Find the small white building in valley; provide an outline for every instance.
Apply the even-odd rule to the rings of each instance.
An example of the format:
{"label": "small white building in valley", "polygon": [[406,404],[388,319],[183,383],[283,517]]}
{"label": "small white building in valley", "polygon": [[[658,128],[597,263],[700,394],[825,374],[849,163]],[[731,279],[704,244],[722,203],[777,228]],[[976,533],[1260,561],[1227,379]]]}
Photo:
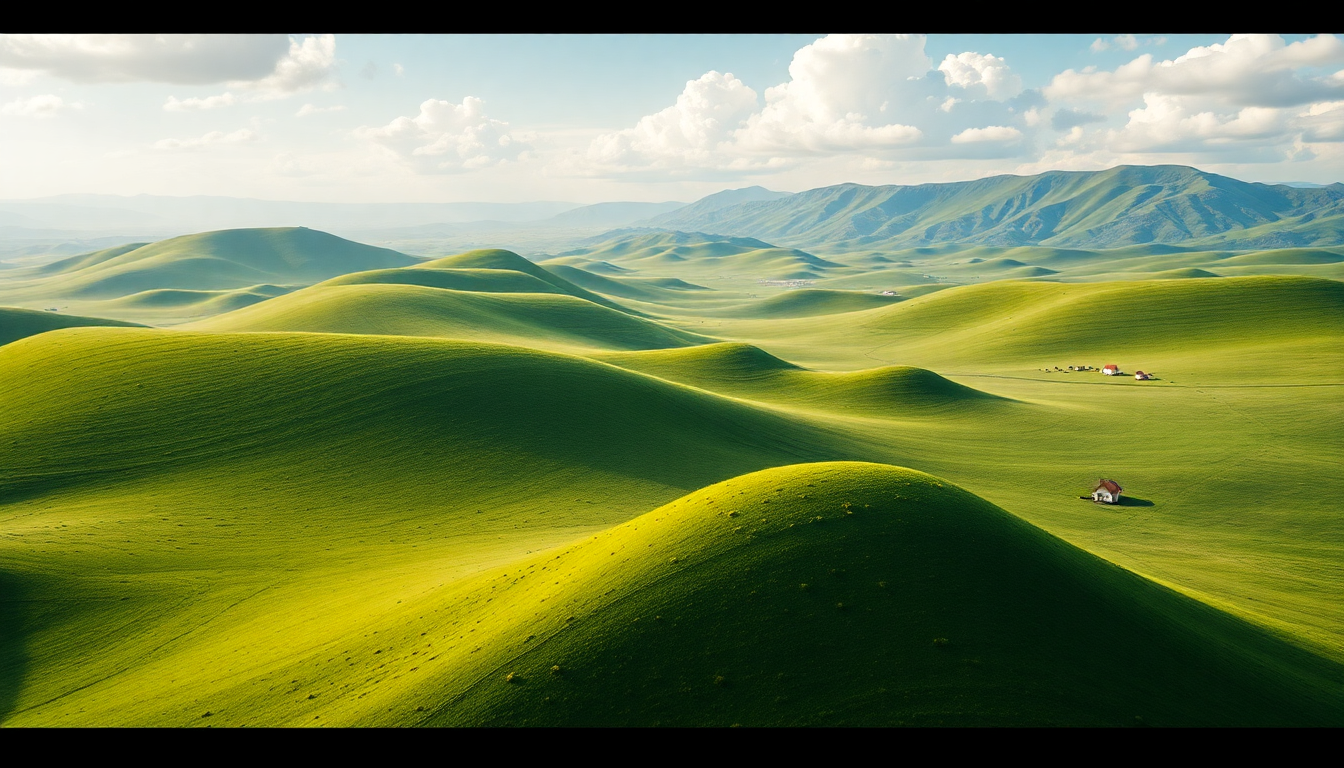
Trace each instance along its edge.
{"label": "small white building in valley", "polygon": [[1100,479],[1092,494],[1093,501],[1101,502],[1111,504],[1119,503],[1122,489],[1116,481],[1105,479]]}

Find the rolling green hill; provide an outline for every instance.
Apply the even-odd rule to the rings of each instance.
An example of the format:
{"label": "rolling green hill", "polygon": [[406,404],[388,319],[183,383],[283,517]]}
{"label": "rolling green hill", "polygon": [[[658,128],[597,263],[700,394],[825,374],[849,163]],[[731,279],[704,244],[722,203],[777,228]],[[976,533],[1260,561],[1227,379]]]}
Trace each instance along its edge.
{"label": "rolling green hill", "polygon": [[902,297],[831,289],[799,289],[775,295],[742,308],[739,312],[741,316],[765,318],[774,317],[806,317],[853,312],[887,306],[901,301]]}
{"label": "rolling green hill", "polygon": [[[965,491],[926,474],[883,465],[836,463],[772,468],[711,486],[578,544],[487,574],[462,601],[479,607],[458,613],[492,641],[442,688],[427,684],[425,723],[439,725],[1091,725],[1336,724],[1344,702],[1337,667],[1057,540]],[[430,636],[441,636],[442,619],[424,622]]]}
{"label": "rolling green hill", "polygon": [[413,269],[393,269],[356,272],[333,278],[320,284],[324,286],[381,284],[415,285],[434,288],[491,293],[566,293],[560,288],[529,274],[511,269],[454,268],[417,268]]}
{"label": "rolling green hill", "polygon": [[[802,349],[866,347],[863,365],[874,359],[929,367],[980,370],[1086,363],[1097,366],[1125,357],[1135,367],[1175,366],[1190,373],[1202,369],[1202,381],[1246,354],[1245,365],[1258,370],[1257,378],[1272,379],[1301,374],[1288,368],[1301,345],[1322,342],[1344,335],[1344,282],[1288,276],[1213,278],[1070,284],[1020,281],[1002,281],[946,289],[890,306],[846,316],[844,322],[783,321],[769,332],[789,339],[780,347],[792,359],[809,359]],[[753,338],[752,325],[715,332],[722,337]]]}
{"label": "rolling green hill", "polygon": [[84,326],[132,326],[137,324],[108,319],[59,314],[46,311],[0,307],[0,346],[33,335],[57,329]]}
{"label": "rolling green hill", "polygon": [[570,295],[550,293],[483,293],[401,284],[354,284],[310,287],[273,300],[194,324],[195,329],[227,332],[250,331],[274,331],[371,334],[409,336],[435,336],[519,344],[556,349],[649,349],[709,343],[712,339],[618,311]]}
{"label": "rolling green hill", "polygon": [[589,272],[584,269],[563,264],[547,264],[546,268],[554,274],[584,288],[603,294],[647,302],[674,302],[685,297],[681,293],[687,291],[706,291],[710,289],[674,278],[607,277]]}
{"label": "rolling green hill", "polygon": [[499,249],[484,249],[471,251],[422,263],[416,266],[423,269],[477,269],[510,270],[526,274],[551,285],[560,292],[626,313],[641,314],[611,300],[587,290],[510,251]]}
{"label": "rolling green hill", "polygon": [[19,282],[28,275],[8,274],[6,290],[41,291],[45,296],[96,299],[115,298],[142,291],[160,289],[215,290],[242,288],[260,283],[309,284],[348,272],[413,265],[419,260],[397,252],[348,241],[323,232],[301,228],[227,230],[184,236],[138,247],[128,246],[70,258],[34,270],[35,284]]}
{"label": "rolling green hill", "polygon": [[[323,279],[280,279],[316,273],[322,233],[255,231],[219,241],[212,257],[139,244],[0,275],[0,299],[60,313],[0,309],[0,725],[1327,725],[1344,724],[1344,475],[1344,400],[1344,247],[1244,250],[1190,240],[1103,248],[965,242],[796,250],[753,239],[688,232],[620,231],[538,264],[507,250],[481,250],[401,265],[355,249]],[[1153,204],[1068,179],[1027,189],[1020,211],[1038,213],[1065,198],[1057,232],[1111,231],[1150,214],[1187,222],[1189,210],[1233,198],[1246,218],[1273,212],[1273,195],[1171,173],[1154,176]],[[239,265],[237,275],[271,274],[240,286],[168,287],[45,300],[43,291],[98,284],[97,274],[193,272],[196,257]],[[1080,499],[1103,476],[1125,486],[1124,503],[1109,507]],[[129,324],[65,314],[71,308],[168,327],[55,327],[53,323]],[[1067,368],[1108,363],[1156,373],[1152,382]],[[989,211],[984,227],[1011,230],[1009,213]],[[1236,217],[1213,211],[1201,225],[1216,229]]]}
{"label": "rolling green hill", "polygon": [[931,371],[907,366],[892,366],[847,373],[833,373],[808,370],[779,359],[755,346],[738,343],[721,343],[677,349],[616,353],[594,353],[593,357],[619,366],[715,392],[756,400],[845,413],[869,413],[901,417],[954,414],[983,417],[987,406],[1003,405],[1008,401],[946,379]]}
{"label": "rolling green hill", "polygon": [[601,239],[594,239],[583,248],[562,254],[558,258],[580,255],[586,260],[610,263],[627,269],[657,271],[661,277],[682,272],[701,274],[731,273],[766,274],[781,275],[792,270],[806,269],[823,270],[845,265],[796,249],[777,247],[755,239],[708,235],[697,232],[650,232],[617,230]]}
{"label": "rolling green hill", "polygon": [[[767,466],[845,456],[844,440],[797,419],[597,362],[512,347],[431,339],[313,334],[208,334],[146,329],[67,329],[0,346],[0,505],[4,518],[0,650],[0,720],[7,725],[79,723],[124,724],[313,723],[310,692],[329,700],[333,687],[291,696],[290,679],[311,680],[311,653],[333,654],[400,627],[403,609],[421,610],[447,593],[423,590],[624,521],[698,487]],[[340,683],[359,686],[368,676],[360,666]],[[359,722],[372,722],[380,706],[363,708]]]}

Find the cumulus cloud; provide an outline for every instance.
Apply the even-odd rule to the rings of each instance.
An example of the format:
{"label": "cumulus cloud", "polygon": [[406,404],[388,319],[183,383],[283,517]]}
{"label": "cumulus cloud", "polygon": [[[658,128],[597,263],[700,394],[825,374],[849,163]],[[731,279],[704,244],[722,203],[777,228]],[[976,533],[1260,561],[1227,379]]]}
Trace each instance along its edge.
{"label": "cumulus cloud", "polygon": [[25,98],[21,98],[0,106],[0,114],[29,118],[43,119],[53,117],[62,111],[82,109],[82,104],[78,102],[68,103],[58,96],[49,94]]}
{"label": "cumulus cloud", "polygon": [[1021,131],[1011,126],[987,126],[989,127],[967,129],[953,136],[950,141],[955,144],[962,144],[988,142],[1013,142],[1021,139],[1023,135]]}
{"label": "cumulus cloud", "polygon": [[254,141],[258,139],[259,135],[255,130],[244,128],[228,133],[221,131],[211,131],[199,137],[187,139],[163,139],[154,143],[153,148],[163,150],[184,150],[201,149],[210,146],[236,144]]}
{"label": "cumulus cloud", "polygon": [[431,173],[454,173],[487,167],[517,159],[530,149],[529,137],[510,132],[507,123],[485,116],[482,99],[467,96],[460,105],[445,100],[429,99],[421,103],[418,115],[412,117],[400,116],[381,128],[361,127],[354,134],[371,142],[422,172]]}
{"label": "cumulus cloud", "polygon": [[1344,142],[1344,100],[1314,104],[1296,116],[1304,131],[1302,139],[1309,142]]}
{"label": "cumulus cloud", "polygon": [[1298,71],[1305,67],[1318,67],[1344,63],[1344,41],[1332,35],[1321,35],[1288,45],[1280,35],[1233,35],[1224,43],[1197,47],[1172,60],[1156,61],[1151,54],[1144,54],[1112,71],[1098,71],[1092,68],[1077,71],[1070,69],[1055,76],[1043,93],[1051,100],[1084,100],[1117,102],[1136,98],[1150,92],[1201,96],[1243,106],[1294,106],[1344,92],[1344,83]]}
{"label": "cumulus cloud", "polygon": [[1108,147],[1121,152],[1214,150],[1248,142],[1273,139],[1283,134],[1288,127],[1289,110],[1263,107],[1247,107],[1228,113],[1193,109],[1188,98],[1161,94],[1146,94],[1144,100],[1144,106],[1129,113],[1129,120],[1123,128],[1109,133]]}
{"label": "cumulus cloud", "polygon": [[789,67],[790,81],[766,90],[764,109],[750,116],[737,138],[743,150],[789,154],[828,154],[837,152],[900,147],[920,140],[924,132],[911,121],[912,112],[927,113],[926,97],[944,95],[929,78],[931,62],[924,51],[924,37],[908,35],[828,35],[796,51]]}
{"label": "cumulus cloud", "polygon": [[204,111],[234,105],[238,101],[230,91],[219,95],[201,98],[196,96],[179,101],[175,96],[170,96],[163,106],[164,111],[175,112]]}
{"label": "cumulus cloud", "polygon": [[336,105],[328,107],[318,107],[310,103],[305,103],[296,113],[295,117],[303,117],[315,114],[343,111],[347,108],[343,105]]}
{"label": "cumulus cloud", "polygon": [[[1333,105],[1344,104],[1344,76],[1321,74],[1344,63],[1344,40],[1327,33],[1291,43],[1276,35],[1233,35],[1221,43],[1195,47],[1172,59],[1160,61],[1146,53],[1111,71],[1067,70],[1053,79],[1043,92],[1056,106],[1051,127],[1065,133],[1057,144],[1079,152],[1123,155],[1134,161],[1161,162],[1163,154],[1180,156],[1185,161],[1262,162],[1313,157],[1312,143],[1344,141],[1344,112]],[[1082,126],[1105,119],[1080,107],[1099,104],[1104,112],[1125,116],[1122,126],[1087,130]]]}
{"label": "cumulus cloud", "polygon": [[24,86],[29,84],[38,77],[40,73],[34,70],[25,70],[0,67],[0,86]]}
{"label": "cumulus cloud", "polygon": [[736,131],[758,106],[758,94],[733,75],[711,71],[696,80],[689,81],[674,105],[652,115],[645,116],[632,128],[599,136],[590,145],[587,155],[590,161],[608,166],[652,165],[656,166],[699,165],[713,162],[725,142],[729,142]]}
{"label": "cumulus cloud", "polygon": [[981,88],[989,98],[1000,100],[1016,95],[1022,91],[1022,83],[1020,77],[1012,73],[1004,59],[988,54],[981,54],[973,52],[966,52],[956,55],[948,54],[938,68],[945,76],[948,83],[963,89]]}
{"label": "cumulus cloud", "polygon": [[1090,50],[1097,53],[1114,49],[1118,50],[1131,51],[1145,45],[1159,46],[1167,43],[1167,38],[1160,36],[1147,37],[1141,39],[1130,33],[1109,38],[1098,38],[1090,45]]}
{"label": "cumulus cloud", "polygon": [[335,41],[332,35],[310,36],[300,40],[283,35],[160,35],[144,34],[106,35],[88,34],[24,35],[0,35],[0,67],[39,72],[80,83],[117,82],[154,82],[187,85],[228,83],[232,87],[249,87],[273,93],[288,93],[322,84],[333,74],[335,65]]}
{"label": "cumulus cloud", "polygon": [[639,173],[652,169],[688,173],[743,172],[781,169],[813,157],[847,154],[866,156],[883,163],[898,154],[944,155],[954,147],[951,136],[990,124],[1008,129],[1008,123],[1028,124],[1007,100],[1022,92],[1022,82],[1001,58],[973,52],[950,56],[936,69],[925,51],[925,37],[918,35],[829,35],[797,50],[789,66],[789,81],[766,89],[762,97],[735,76],[712,71],[688,83],[672,106],[642,118],[635,126],[594,138],[585,157],[590,173]]}
{"label": "cumulus cloud", "polygon": [[336,65],[334,35],[308,36],[302,40],[291,38],[287,54],[277,61],[272,72],[256,81],[239,81],[238,87],[249,87],[266,94],[281,96],[312,89],[320,86],[328,88],[335,86],[331,79]]}

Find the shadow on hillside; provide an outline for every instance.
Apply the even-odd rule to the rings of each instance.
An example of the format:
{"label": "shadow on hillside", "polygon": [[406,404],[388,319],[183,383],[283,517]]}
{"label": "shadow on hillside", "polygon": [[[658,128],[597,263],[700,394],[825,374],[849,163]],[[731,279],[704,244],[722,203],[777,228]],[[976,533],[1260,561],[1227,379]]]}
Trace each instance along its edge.
{"label": "shadow on hillside", "polygon": [[29,660],[26,650],[27,620],[27,589],[23,580],[10,573],[0,572],[0,726],[5,722],[15,705],[26,674]]}
{"label": "shadow on hillside", "polygon": [[1130,496],[1122,495],[1120,500],[1116,506],[1139,507],[1150,507],[1154,506],[1154,502],[1148,500]]}

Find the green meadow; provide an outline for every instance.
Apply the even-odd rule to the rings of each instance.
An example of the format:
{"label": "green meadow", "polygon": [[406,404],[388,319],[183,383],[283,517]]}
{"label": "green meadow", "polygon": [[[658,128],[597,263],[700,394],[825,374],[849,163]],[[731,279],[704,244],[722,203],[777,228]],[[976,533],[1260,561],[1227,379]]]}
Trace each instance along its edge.
{"label": "green meadow", "polygon": [[[825,242],[812,249],[693,231],[622,231],[555,254],[478,250],[429,260],[300,228],[213,232],[89,253],[0,275],[0,726],[965,725],[1341,726],[1344,714],[1344,248],[1205,243],[1081,248],[1061,246]],[[1084,501],[1100,477],[1125,487],[1121,505]],[[788,232],[783,212],[761,221]]]}

